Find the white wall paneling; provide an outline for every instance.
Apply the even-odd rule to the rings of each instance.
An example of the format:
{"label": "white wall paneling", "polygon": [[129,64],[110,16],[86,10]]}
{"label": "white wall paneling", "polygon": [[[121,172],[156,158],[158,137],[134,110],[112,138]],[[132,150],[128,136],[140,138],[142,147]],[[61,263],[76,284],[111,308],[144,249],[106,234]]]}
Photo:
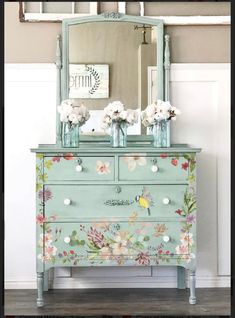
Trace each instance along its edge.
{"label": "white wall paneling", "polygon": [[[182,114],[172,125],[172,142],[191,144],[204,149],[198,157],[198,256],[197,287],[217,287],[230,286],[230,257],[230,191],[230,158],[229,146],[230,140],[230,81],[229,64],[173,64],[171,68],[171,102],[182,110]],[[5,73],[5,284],[6,288],[36,288],[35,239],[35,155],[29,152],[29,148],[35,147],[40,143],[55,143],[56,85],[56,70],[54,64],[6,64]],[[110,267],[106,268],[78,268],[71,271],[64,269],[55,270],[53,286],[57,288],[116,287],[176,287],[176,271],[174,267],[165,268],[157,267],[149,268],[125,267],[121,268]]]}

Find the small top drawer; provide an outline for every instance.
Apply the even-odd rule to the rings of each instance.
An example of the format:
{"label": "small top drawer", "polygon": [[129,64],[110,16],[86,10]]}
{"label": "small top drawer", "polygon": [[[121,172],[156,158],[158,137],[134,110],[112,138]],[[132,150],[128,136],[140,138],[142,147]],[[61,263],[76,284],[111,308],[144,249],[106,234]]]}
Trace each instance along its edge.
{"label": "small top drawer", "polygon": [[127,180],[154,181],[168,181],[187,182],[188,177],[189,161],[182,156],[169,156],[166,154],[162,154],[157,156],[153,156],[149,157],[136,154],[131,154],[119,157],[119,180],[123,181]]}
{"label": "small top drawer", "polygon": [[93,181],[114,180],[114,172],[115,166],[114,162],[114,157],[93,157],[75,156],[68,154],[63,156],[49,157],[44,157],[44,174],[47,174],[47,181],[59,181],[66,180],[70,181],[74,180],[83,181]]}

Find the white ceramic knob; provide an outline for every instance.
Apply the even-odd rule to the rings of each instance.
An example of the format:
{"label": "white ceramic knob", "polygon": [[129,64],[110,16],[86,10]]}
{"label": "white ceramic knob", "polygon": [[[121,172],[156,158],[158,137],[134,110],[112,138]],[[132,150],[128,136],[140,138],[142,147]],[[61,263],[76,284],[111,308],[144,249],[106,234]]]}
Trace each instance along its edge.
{"label": "white ceramic knob", "polygon": [[76,171],[79,172],[81,172],[83,168],[81,165],[77,165],[76,167]]}
{"label": "white ceramic knob", "polygon": [[152,165],[151,170],[153,171],[151,172],[155,172],[154,173],[158,171],[158,169],[159,169],[157,165]]}
{"label": "white ceramic knob", "polygon": [[167,243],[170,241],[170,237],[166,235],[164,236],[163,237],[163,241]]}
{"label": "white ceramic knob", "polygon": [[69,205],[71,204],[71,200],[69,198],[65,198],[67,199],[64,199],[64,205],[68,206]]}
{"label": "white ceramic knob", "polygon": [[168,205],[170,203],[170,199],[166,197],[167,198],[164,198],[162,202],[164,203],[162,204]]}

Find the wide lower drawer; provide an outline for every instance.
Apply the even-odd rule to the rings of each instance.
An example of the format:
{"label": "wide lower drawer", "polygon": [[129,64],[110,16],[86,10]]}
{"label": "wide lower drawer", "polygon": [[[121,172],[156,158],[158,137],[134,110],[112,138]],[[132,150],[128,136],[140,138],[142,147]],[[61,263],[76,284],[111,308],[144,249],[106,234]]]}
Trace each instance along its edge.
{"label": "wide lower drawer", "polygon": [[119,180],[123,181],[127,180],[154,181],[168,181],[187,182],[188,178],[189,161],[185,157],[176,155],[178,154],[169,156],[166,154],[162,154],[159,156],[149,157],[136,154],[130,155],[131,154],[119,157]]}
{"label": "wide lower drawer", "polygon": [[133,259],[137,265],[148,265],[151,257],[166,260],[170,258],[188,255],[194,243],[192,235],[186,232],[181,232],[182,226],[180,222],[138,222],[136,221],[131,224],[127,222],[115,222],[102,221],[95,223],[47,223],[45,227],[46,233],[39,239],[38,244],[42,251],[38,256],[39,260],[59,265],[78,265],[81,259],[85,259],[88,265],[98,259],[102,261],[111,260],[123,265],[125,264],[125,259]]}
{"label": "wide lower drawer", "polygon": [[184,195],[186,191],[186,185],[123,185],[49,185],[44,188],[45,194],[45,216],[48,218],[55,214],[58,219],[73,219],[87,217],[130,217],[134,215],[141,217],[159,216],[166,217],[180,217],[184,203]]}
{"label": "wide lower drawer", "polygon": [[68,155],[53,157],[44,157],[44,171],[47,175],[47,181],[58,181],[62,180],[66,181],[75,180],[90,181],[94,180],[97,181],[114,180],[114,171],[115,167],[114,162],[114,157],[92,157],[74,156],[70,154],[66,154]]}

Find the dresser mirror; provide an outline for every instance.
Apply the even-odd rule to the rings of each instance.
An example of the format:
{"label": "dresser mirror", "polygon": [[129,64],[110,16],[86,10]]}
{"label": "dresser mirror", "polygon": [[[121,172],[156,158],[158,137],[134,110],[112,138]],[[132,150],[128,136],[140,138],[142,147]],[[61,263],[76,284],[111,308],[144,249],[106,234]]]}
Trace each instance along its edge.
{"label": "dresser mirror", "polygon": [[[93,116],[97,114],[97,126],[102,109],[111,102],[117,100],[121,101],[128,108],[142,110],[148,105],[148,93],[150,85],[148,83],[148,66],[156,66],[157,70],[156,95],[158,99],[165,99],[164,84],[164,71],[163,67],[164,63],[163,52],[164,45],[163,30],[163,24],[162,20],[133,16],[124,15],[119,13],[105,13],[95,16],[90,16],[78,18],[64,19],[62,26],[62,59],[60,84],[57,105],[62,100],[70,98],[79,104],[84,103],[91,112]],[[139,120],[138,127],[135,127],[134,133],[141,134],[141,123]],[[57,136],[60,136],[60,123],[57,115]],[[92,120],[88,121],[92,124]]]}

